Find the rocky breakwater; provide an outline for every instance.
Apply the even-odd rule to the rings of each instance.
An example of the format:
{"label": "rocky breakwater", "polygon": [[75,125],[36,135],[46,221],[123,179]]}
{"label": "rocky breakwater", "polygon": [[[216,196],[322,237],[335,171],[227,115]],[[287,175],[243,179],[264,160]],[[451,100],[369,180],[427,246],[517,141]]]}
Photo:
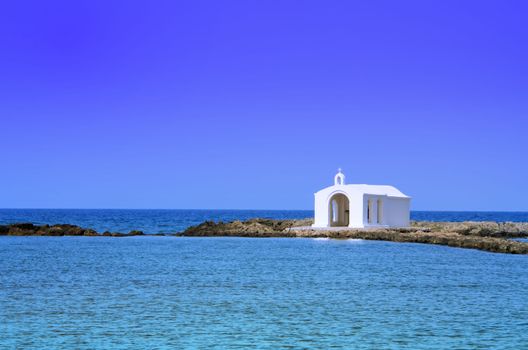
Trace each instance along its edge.
{"label": "rocky breakwater", "polygon": [[452,222],[413,222],[410,228],[381,228],[353,229],[349,228],[315,229],[311,228],[312,219],[296,220],[251,219],[246,221],[216,222],[207,221],[199,225],[190,227],[179,234],[183,236],[230,236],[253,237],[305,237],[316,238],[323,237],[339,239],[351,239],[380,240],[398,242],[433,244],[455,247],[475,249],[499,253],[522,254],[528,254],[528,243],[511,240],[511,238],[528,237],[528,223],[465,222],[458,223]]}
{"label": "rocky breakwater", "polygon": [[257,218],[244,221],[220,222],[206,221],[196,226],[192,226],[179,234],[183,236],[227,236],[250,237],[295,237],[299,234],[293,229],[296,227],[308,226],[312,224],[312,219],[298,220],[284,220],[262,219]]}
{"label": "rocky breakwater", "polygon": [[31,223],[15,223],[17,224],[4,225],[0,225],[0,235],[21,236],[100,236],[123,237],[145,235],[142,231],[133,230],[128,233],[108,232],[99,233],[92,229],[87,229],[74,225],[65,224],[49,225],[35,225]]}

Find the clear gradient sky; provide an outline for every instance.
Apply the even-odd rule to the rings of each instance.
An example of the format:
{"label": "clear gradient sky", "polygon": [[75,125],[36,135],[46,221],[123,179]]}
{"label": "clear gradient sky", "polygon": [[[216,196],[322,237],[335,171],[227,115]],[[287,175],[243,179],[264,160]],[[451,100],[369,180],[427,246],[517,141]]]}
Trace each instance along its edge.
{"label": "clear gradient sky", "polygon": [[0,208],[182,208],[313,209],[313,192],[331,183],[337,167],[342,167],[350,183],[393,184],[413,198],[412,210],[528,210],[528,49],[527,2],[520,1],[87,1],[14,1],[3,3],[0,17]]}

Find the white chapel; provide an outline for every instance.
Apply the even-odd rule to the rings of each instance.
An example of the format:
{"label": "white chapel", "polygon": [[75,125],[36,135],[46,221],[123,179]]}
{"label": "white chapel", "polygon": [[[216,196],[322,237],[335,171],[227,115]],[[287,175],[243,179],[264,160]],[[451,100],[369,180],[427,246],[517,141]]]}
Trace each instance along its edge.
{"label": "white chapel", "polygon": [[334,179],[334,185],[325,188],[315,193],[315,215],[313,227],[317,228],[340,227],[362,228],[371,227],[408,227],[410,219],[410,202],[411,198],[392,186],[380,185],[352,184],[345,184],[345,177],[340,168]]}

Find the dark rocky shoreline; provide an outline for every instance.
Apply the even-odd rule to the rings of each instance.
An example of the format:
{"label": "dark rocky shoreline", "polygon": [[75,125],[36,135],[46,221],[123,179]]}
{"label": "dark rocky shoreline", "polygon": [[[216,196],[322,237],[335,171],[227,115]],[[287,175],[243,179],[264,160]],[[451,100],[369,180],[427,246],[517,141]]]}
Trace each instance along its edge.
{"label": "dark rocky shoreline", "polygon": [[[312,219],[294,220],[251,219],[246,221],[220,222],[207,221],[195,226],[190,227],[182,232],[171,234],[156,234],[167,236],[219,237],[224,236],[251,237],[293,237],[379,240],[396,242],[419,243],[442,245],[453,247],[476,249],[491,252],[515,254],[528,254],[528,243],[512,240],[512,238],[528,237],[528,223],[466,222],[413,222],[410,228],[380,228],[358,229],[343,228],[327,230],[315,229],[310,228]],[[50,225],[36,225],[29,223],[18,223],[7,225],[0,225],[0,235],[19,236],[79,236],[102,237],[121,237],[144,236],[144,232],[135,230],[128,233],[108,232],[99,233],[94,230],[68,224]]]}
{"label": "dark rocky shoreline", "polygon": [[35,225],[31,223],[14,223],[16,224],[4,225],[0,225],[0,235],[19,236],[96,236],[119,237],[141,236],[145,234],[141,231],[134,230],[127,233],[109,232],[107,231],[100,233],[92,229],[81,228],[79,226],[67,224],[47,225]]}
{"label": "dark rocky shoreline", "polygon": [[349,239],[381,240],[385,241],[444,245],[452,247],[475,249],[492,252],[515,254],[528,254],[528,243],[515,241],[511,238],[528,237],[528,223],[469,222],[412,222],[411,228],[382,228],[354,229],[344,228],[327,230],[313,229],[309,227],[312,223],[312,219],[298,220],[286,220],[252,219],[243,222],[237,221],[226,223],[220,222],[216,223],[208,221],[196,226],[190,227],[180,234],[184,236],[230,236],[253,237],[295,237],[318,238]]}

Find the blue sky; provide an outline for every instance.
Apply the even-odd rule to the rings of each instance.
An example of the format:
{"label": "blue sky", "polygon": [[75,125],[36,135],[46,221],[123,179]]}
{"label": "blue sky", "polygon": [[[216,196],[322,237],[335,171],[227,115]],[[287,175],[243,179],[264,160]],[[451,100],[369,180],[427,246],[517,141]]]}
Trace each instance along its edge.
{"label": "blue sky", "polygon": [[0,133],[0,208],[197,208],[312,209],[314,191],[331,184],[337,167],[342,167],[351,183],[393,184],[412,197],[414,210],[527,210],[528,99],[528,27],[524,24],[528,6],[522,1],[331,1],[190,1],[78,1],[20,2],[5,3],[0,14]]}

